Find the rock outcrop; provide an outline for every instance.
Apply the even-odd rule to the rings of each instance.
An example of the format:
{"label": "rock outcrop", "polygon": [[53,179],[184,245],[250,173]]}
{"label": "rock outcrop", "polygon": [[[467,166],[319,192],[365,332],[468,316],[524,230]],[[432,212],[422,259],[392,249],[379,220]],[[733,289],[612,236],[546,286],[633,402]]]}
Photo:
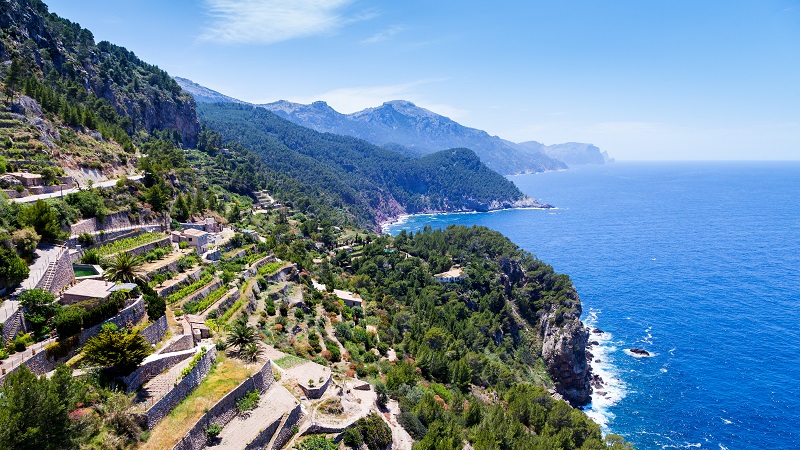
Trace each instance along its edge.
{"label": "rock outcrop", "polygon": [[545,313],[540,316],[540,335],[542,342],[542,357],[547,366],[549,374],[555,384],[556,391],[573,406],[581,406],[587,404],[591,399],[591,368],[587,360],[586,348],[589,335],[589,331],[580,320],[581,307],[576,293],[573,305],[555,304]]}

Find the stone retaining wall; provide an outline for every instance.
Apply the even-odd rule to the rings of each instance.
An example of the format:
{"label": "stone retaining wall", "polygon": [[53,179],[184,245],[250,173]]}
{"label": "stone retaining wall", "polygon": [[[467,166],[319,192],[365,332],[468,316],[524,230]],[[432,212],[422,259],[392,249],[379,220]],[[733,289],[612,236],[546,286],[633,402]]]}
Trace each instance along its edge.
{"label": "stone retaining wall", "polygon": [[264,277],[267,282],[274,282],[285,281],[290,273],[297,269],[293,266],[287,266],[273,274],[268,276]]}
{"label": "stone retaining wall", "polygon": [[267,446],[272,438],[274,436],[280,425],[283,417],[278,417],[275,421],[259,432],[258,436],[248,444],[245,448],[245,450],[261,450]]}
{"label": "stone retaining wall", "polygon": [[79,339],[79,347],[84,346],[88,340],[96,335],[100,332],[103,325],[107,323],[114,323],[119,328],[123,328],[130,324],[135,324],[139,322],[144,315],[146,310],[144,301],[142,296],[141,296],[129,306],[121,311],[116,315],[100,324],[94,326],[88,329],[84,329],[81,333]]}
{"label": "stone retaining wall", "polygon": [[301,405],[297,404],[289,414],[286,420],[275,438],[273,442],[272,449],[275,450],[281,449],[291,438],[294,435],[293,428],[298,425],[303,416]]}
{"label": "stone retaining wall", "polygon": [[47,289],[50,293],[57,294],[65,287],[75,281],[74,272],[72,266],[72,261],[68,250],[65,247],[57,259],[53,268],[54,272],[54,276],[49,286],[45,286],[48,276],[48,271],[44,274],[35,287],[37,288]]}
{"label": "stone retaining wall", "polygon": [[173,448],[173,450],[200,450],[206,447],[207,439],[205,431],[208,426],[213,423],[224,426],[237,415],[236,401],[248,392],[256,390],[263,394],[269,389],[274,381],[274,377],[270,360],[267,360],[263,367],[255,374],[243,382],[219,401],[206,412]]}
{"label": "stone retaining wall", "polygon": [[222,286],[222,282],[219,278],[215,278],[210,284],[200,290],[193,293],[184,298],[181,302],[184,303],[191,301],[196,301],[206,297],[212,292]]}
{"label": "stone retaining wall", "polygon": [[240,297],[240,293],[238,288],[234,287],[227,293],[223,297],[225,298],[219,305],[216,309],[218,317],[224,314]]}
{"label": "stone retaining wall", "polygon": [[22,308],[18,306],[14,313],[8,316],[8,318],[3,323],[2,342],[0,342],[5,347],[5,343],[14,338],[15,336],[11,334],[16,334],[17,331],[22,330],[24,325]]}
{"label": "stone retaining wall", "polygon": [[[65,357],[56,359],[51,359],[47,357],[45,348],[43,348],[37,353],[22,363],[38,376],[54,370],[57,365],[70,359],[76,354],[77,349],[81,348],[89,339],[99,333],[103,324],[111,322],[117,324],[118,327],[122,327],[131,322],[138,322],[143,317],[145,309],[143,297],[139,297],[135,302],[113,317],[100,324],[81,332],[78,345],[71,350]],[[6,374],[16,371],[21,366],[18,366]]]}
{"label": "stone retaining wall", "polygon": [[146,383],[159,374],[184,360],[194,356],[197,353],[195,349],[162,354],[144,363],[132,373],[122,380],[127,387],[127,393],[131,393],[135,391],[142,385]]}
{"label": "stone retaining wall", "polygon": [[150,344],[155,345],[163,339],[167,332],[169,327],[167,320],[166,315],[162,315],[161,317],[151,324],[143,329],[141,333],[147,339]]}
{"label": "stone retaining wall", "polygon": [[317,399],[321,397],[329,386],[332,380],[332,376],[329,375],[327,379],[323,384],[318,387],[308,387],[301,383],[298,384],[308,398],[313,399]]}
{"label": "stone retaining wall", "polygon": [[194,368],[167,394],[163,397],[145,412],[147,428],[151,430],[198,386],[207,375],[216,359],[217,353],[215,347],[210,347],[204,356],[199,360]]}
{"label": "stone retaining wall", "polygon": [[[109,230],[119,228],[124,228],[136,226],[137,224],[131,222],[127,212],[123,211],[107,215],[100,224],[96,218],[85,219],[77,222],[70,226],[69,232],[71,236],[76,236],[82,233],[92,233],[103,230]],[[149,220],[142,221],[142,226],[147,226],[143,224],[156,225],[160,225],[160,222],[152,220],[156,217],[148,217]]]}
{"label": "stone retaining wall", "polygon": [[156,353],[162,354],[186,350],[190,349],[194,347],[194,340],[192,334],[182,334],[172,338],[161,350]]}
{"label": "stone retaining wall", "polygon": [[124,251],[132,256],[137,256],[144,255],[150,251],[158,247],[168,247],[172,245],[169,237],[165,237],[158,240],[126,251]]}
{"label": "stone retaining wall", "polygon": [[192,272],[188,272],[187,276],[179,282],[169,286],[160,289],[156,289],[158,295],[165,298],[179,289],[200,279],[201,277],[202,268],[198,268]]}

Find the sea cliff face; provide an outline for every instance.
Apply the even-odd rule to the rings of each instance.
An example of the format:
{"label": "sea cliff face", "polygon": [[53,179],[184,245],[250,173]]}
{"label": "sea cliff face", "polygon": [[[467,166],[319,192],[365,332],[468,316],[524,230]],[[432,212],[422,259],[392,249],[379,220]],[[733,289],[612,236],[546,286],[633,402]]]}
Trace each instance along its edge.
{"label": "sea cliff face", "polygon": [[547,366],[549,374],[554,382],[557,393],[574,406],[580,406],[588,404],[591,399],[592,388],[590,384],[591,368],[587,361],[586,350],[589,335],[589,331],[580,320],[581,306],[576,293],[574,301],[571,305],[555,304],[541,314],[539,320],[539,329],[542,342],[542,357]]}

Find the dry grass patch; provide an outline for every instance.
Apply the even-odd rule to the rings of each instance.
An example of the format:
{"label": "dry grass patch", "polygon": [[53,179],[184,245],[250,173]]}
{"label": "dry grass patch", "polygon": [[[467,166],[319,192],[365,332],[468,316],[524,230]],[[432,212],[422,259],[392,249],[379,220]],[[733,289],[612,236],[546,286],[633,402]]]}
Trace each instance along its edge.
{"label": "dry grass patch", "polygon": [[172,448],[189,430],[201,416],[225,395],[254,373],[256,366],[246,366],[241,363],[218,352],[216,365],[210,372],[197,389],[193,392],[155,427],[148,440],[139,447],[144,450],[160,450]]}

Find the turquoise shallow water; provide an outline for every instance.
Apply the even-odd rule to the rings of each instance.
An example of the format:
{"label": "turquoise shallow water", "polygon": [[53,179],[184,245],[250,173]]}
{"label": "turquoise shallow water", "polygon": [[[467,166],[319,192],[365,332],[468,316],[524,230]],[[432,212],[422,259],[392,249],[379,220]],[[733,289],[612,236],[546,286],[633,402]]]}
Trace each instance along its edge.
{"label": "turquoise shallow water", "polygon": [[[540,174],[510,177],[523,192],[558,207],[554,210],[512,210],[488,213],[417,216],[389,228],[390,233],[452,224],[483,225],[499,231],[573,279],[584,305],[584,321],[605,331],[593,336],[595,369],[608,382],[603,395],[596,395],[588,413],[609,430],[623,435],[639,448],[785,449],[800,448],[800,413],[798,308],[800,304],[800,162],[671,162],[667,163],[621,163]],[[636,359],[624,350],[631,347],[645,348],[656,356]]]}

